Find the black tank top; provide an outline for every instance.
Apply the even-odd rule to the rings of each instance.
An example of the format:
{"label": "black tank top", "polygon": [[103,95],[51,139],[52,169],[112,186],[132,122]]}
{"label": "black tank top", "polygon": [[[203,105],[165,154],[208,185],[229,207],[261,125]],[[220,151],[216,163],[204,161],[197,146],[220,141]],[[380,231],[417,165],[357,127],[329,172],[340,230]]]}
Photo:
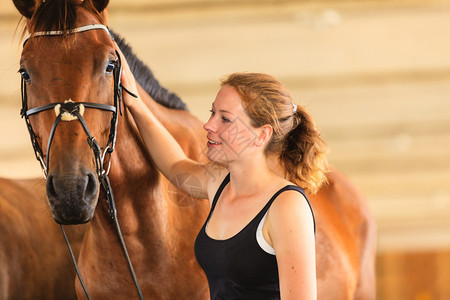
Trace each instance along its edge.
{"label": "black tank top", "polygon": [[268,253],[261,248],[257,241],[256,234],[258,225],[270,207],[272,203],[281,192],[288,190],[295,190],[301,193],[306,197],[304,191],[300,187],[293,185],[287,185],[274,194],[264,207],[251,222],[238,233],[232,237],[224,240],[218,240],[210,238],[206,233],[205,229],[220,196],[224,188],[228,183],[230,179],[229,173],[220,186],[214,198],[210,212],[206,221],[199,233],[195,242],[195,253],[197,260],[207,276],[210,290],[210,295],[212,300],[255,299],[261,300],[268,299],[280,299],[279,279],[276,256]]}

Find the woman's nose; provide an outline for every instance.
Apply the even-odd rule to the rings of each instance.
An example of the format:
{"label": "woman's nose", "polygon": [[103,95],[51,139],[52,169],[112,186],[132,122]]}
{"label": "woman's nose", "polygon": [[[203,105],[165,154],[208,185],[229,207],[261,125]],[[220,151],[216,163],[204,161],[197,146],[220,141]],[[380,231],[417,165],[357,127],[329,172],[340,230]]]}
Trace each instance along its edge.
{"label": "woman's nose", "polygon": [[215,128],[213,124],[213,118],[211,117],[203,126],[204,129],[209,132],[214,132],[214,128]]}

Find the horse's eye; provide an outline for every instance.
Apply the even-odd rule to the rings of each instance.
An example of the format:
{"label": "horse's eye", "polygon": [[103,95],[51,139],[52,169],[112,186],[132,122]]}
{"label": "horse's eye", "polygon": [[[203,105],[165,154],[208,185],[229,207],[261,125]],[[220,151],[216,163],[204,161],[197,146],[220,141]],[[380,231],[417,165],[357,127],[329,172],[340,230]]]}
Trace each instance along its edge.
{"label": "horse's eye", "polygon": [[105,71],[107,74],[111,74],[113,71],[115,67],[115,64],[112,62],[108,63],[108,64]]}
{"label": "horse's eye", "polygon": [[28,72],[23,69],[19,70],[19,72],[24,80],[27,81],[31,80],[30,79],[30,76]]}

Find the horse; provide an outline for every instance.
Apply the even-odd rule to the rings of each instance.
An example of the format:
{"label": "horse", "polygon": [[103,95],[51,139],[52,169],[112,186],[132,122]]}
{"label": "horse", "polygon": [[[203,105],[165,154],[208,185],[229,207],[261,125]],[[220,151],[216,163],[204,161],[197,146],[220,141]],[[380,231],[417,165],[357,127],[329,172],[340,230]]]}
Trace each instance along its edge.
{"label": "horse", "polygon": [[[67,248],[62,237],[60,229],[54,221],[49,210],[45,194],[45,182],[41,179],[14,180],[0,177],[0,299],[76,299],[74,280],[75,272],[69,257]],[[73,228],[66,228],[70,238],[76,256],[79,252],[84,232],[82,227]]]}
{"label": "horse", "polygon": [[306,193],[314,212],[316,220],[316,268],[318,299],[330,300],[341,299],[375,300],[376,296],[375,262],[376,252],[376,241],[377,237],[375,221],[365,201],[364,197],[352,182],[343,173],[331,168],[327,175],[328,184],[323,187],[314,195]]}
{"label": "horse", "polygon": [[[114,74],[119,58],[107,29],[107,0],[48,0],[44,2],[28,0],[12,0],[26,21],[26,27],[31,36],[24,45],[21,57],[21,73],[26,99],[23,115],[32,110],[27,122],[35,151],[47,177],[46,184],[47,198],[56,222],[63,224],[88,223],[79,258],[80,272],[86,283],[86,287],[93,299],[126,298],[141,295],[149,299],[209,299],[207,279],[194,258],[194,240],[209,211],[209,201],[193,198],[178,190],[158,171],[152,159],[146,151],[130,113],[124,108],[122,117],[115,115],[121,107],[116,97],[118,83]],[[309,195],[316,217],[317,282],[319,299],[375,299],[374,259],[375,255],[375,224],[363,197],[346,177],[334,169],[328,173],[329,184],[314,195]],[[205,161],[204,148],[206,138],[201,122],[185,109],[185,105],[177,96],[161,86],[152,73],[134,54],[118,35],[112,34],[125,56],[138,83],[138,91],[142,99],[179,143],[189,157],[199,161]],[[108,184],[114,192],[118,219],[122,227],[123,236],[135,273],[129,269],[111,218],[108,192],[98,174],[108,173]],[[86,297],[78,280],[75,288],[79,299]],[[72,121],[63,122],[59,109],[65,109]],[[183,176],[170,180],[192,180],[195,187],[195,179]],[[99,159],[95,151],[105,153],[106,160]],[[96,109],[92,102],[102,105],[106,110]],[[134,273],[138,283],[133,283]]]}

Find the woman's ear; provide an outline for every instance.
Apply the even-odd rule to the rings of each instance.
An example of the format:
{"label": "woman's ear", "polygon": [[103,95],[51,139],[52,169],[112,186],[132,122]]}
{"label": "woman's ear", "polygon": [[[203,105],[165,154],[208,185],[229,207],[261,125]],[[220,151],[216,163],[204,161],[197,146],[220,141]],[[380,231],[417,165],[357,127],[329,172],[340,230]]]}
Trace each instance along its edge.
{"label": "woman's ear", "polygon": [[267,124],[258,128],[259,132],[259,134],[256,140],[255,141],[255,145],[259,147],[265,145],[270,139],[273,133],[273,128],[271,125]]}

